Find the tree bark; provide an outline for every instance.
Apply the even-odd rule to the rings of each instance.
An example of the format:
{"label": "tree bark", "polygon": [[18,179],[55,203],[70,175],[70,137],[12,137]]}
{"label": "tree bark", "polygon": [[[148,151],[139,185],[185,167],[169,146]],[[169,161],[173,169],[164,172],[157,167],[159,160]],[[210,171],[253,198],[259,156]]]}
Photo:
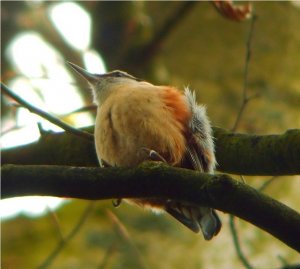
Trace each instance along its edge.
{"label": "tree bark", "polygon": [[145,163],[135,168],[91,168],[83,167],[6,165],[2,167],[2,198],[31,195],[41,195],[87,199],[100,199],[150,197],[161,197],[185,201],[214,208],[241,218],[253,224],[271,234],[292,248],[300,252],[300,214],[281,203],[240,182],[233,180],[228,175],[209,175],[190,170],[171,167],[160,163]]}
{"label": "tree bark", "polygon": [[[226,173],[246,175],[271,175],[275,176],[282,175],[293,175],[300,174],[300,129],[289,130],[283,134],[275,135],[260,135],[238,134],[232,133],[220,128],[213,128],[216,147],[216,156],[218,164],[217,170]],[[50,133],[41,137],[39,141],[24,146],[2,150],[2,164],[26,164],[30,165],[41,164],[83,166],[98,166],[98,163],[93,144],[86,141],[71,134],[65,133]],[[93,132],[93,127],[85,129],[86,131]]]}
{"label": "tree bark", "polygon": [[295,175],[300,174],[300,129],[291,129],[282,134],[270,135],[258,135],[233,133],[220,128],[214,128],[214,136],[216,139],[216,157],[219,164],[218,171],[234,174],[247,175]]}

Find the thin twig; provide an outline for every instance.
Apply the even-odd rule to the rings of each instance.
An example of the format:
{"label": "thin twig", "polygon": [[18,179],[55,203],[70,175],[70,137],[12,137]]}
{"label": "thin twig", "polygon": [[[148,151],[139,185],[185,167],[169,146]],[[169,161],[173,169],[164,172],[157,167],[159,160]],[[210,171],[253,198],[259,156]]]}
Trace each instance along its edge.
{"label": "thin twig", "polygon": [[121,237],[121,238],[125,240],[125,241],[130,247],[133,251],[133,252],[140,264],[140,268],[147,268],[146,263],[145,263],[141,254],[139,250],[133,241],[127,229],[123,223],[121,221],[111,210],[107,210],[107,214],[116,228],[116,230]]}
{"label": "thin twig", "polygon": [[233,238],[233,242],[238,256],[241,261],[243,264],[245,268],[250,269],[254,269],[248,261],[246,257],[241,248],[240,240],[239,239],[238,234],[235,223],[235,217],[232,215],[230,215],[229,223],[230,225],[230,230]]}
{"label": "thin twig", "polygon": [[250,100],[257,96],[258,95],[254,95],[249,97],[247,92],[248,86],[248,76],[249,66],[251,55],[251,44],[254,28],[255,22],[257,18],[257,17],[254,13],[252,16],[250,27],[246,44],[246,54],[245,63],[243,84],[242,99],[242,103],[240,108],[232,130],[234,132],[237,128],[243,113],[246,107],[246,106]]}
{"label": "thin twig", "polygon": [[[235,223],[235,219],[236,219],[234,215],[230,215],[229,217],[229,221],[230,229],[233,239],[233,242],[238,256],[241,261],[245,267],[245,268],[249,269],[253,269],[253,268],[247,259],[245,255],[242,250],[238,234]],[[245,185],[245,180],[243,175],[240,175],[241,180]]]}
{"label": "thin twig", "polygon": [[258,189],[259,191],[263,191],[274,181],[279,178],[278,176],[274,176],[272,177],[263,183]]}
{"label": "thin twig", "polygon": [[109,259],[116,250],[116,244],[111,244],[110,246],[105,253],[99,266],[98,265],[98,269],[105,269],[106,265],[107,266]]}
{"label": "thin twig", "polygon": [[63,115],[62,116],[62,117],[66,117],[76,113],[89,112],[93,110],[95,111],[97,108],[97,106],[95,105],[91,105],[89,106],[85,106],[80,108],[67,113]]}
{"label": "thin twig", "polygon": [[148,60],[149,59],[153,58],[154,53],[155,53],[163,42],[170,34],[175,28],[185,17],[188,13],[198,2],[196,1],[187,1],[182,3],[178,9],[166,20],[164,24],[161,28],[154,36],[150,42],[145,46],[139,54],[141,56],[138,58],[140,62],[142,57],[144,62]]}
{"label": "thin twig", "polygon": [[92,210],[94,206],[94,202],[92,200],[86,207],[83,212],[78,221],[70,232],[65,238],[64,240],[59,242],[55,248],[50,254],[42,263],[42,264],[38,266],[38,269],[43,269],[48,268],[55,259],[66,245],[78,232],[81,228],[87,219]]}
{"label": "thin twig", "polygon": [[[245,60],[244,77],[243,82],[242,99],[242,103],[239,110],[233,127],[231,130],[234,132],[236,131],[239,123],[244,112],[246,107],[250,100],[256,97],[256,95],[250,96],[249,97],[247,92],[248,86],[248,76],[249,66],[251,55],[251,44],[254,28],[255,22],[257,18],[257,16],[253,13],[251,20],[250,27],[247,39],[246,46],[246,55]],[[235,216],[231,215],[230,214],[229,221],[230,229],[233,239],[234,246],[236,250],[238,256],[244,267],[248,269],[252,269],[253,268],[251,264],[249,262],[242,250],[238,234],[235,223]],[[241,178],[244,183],[244,179],[242,175],[241,174]]]}
{"label": "thin twig", "polygon": [[61,242],[64,241],[64,238],[62,230],[56,213],[47,205],[47,207],[46,205],[47,211],[48,211],[52,221],[53,221],[55,227],[59,236],[59,238]]}
{"label": "thin twig", "polygon": [[284,265],[281,267],[277,269],[299,269],[300,267],[300,263],[296,264],[290,265]]}
{"label": "thin twig", "polygon": [[94,136],[88,132],[82,131],[71,126],[63,122],[57,118],[46,112],[40,109],[35,107],[24,100],[17,95],[4,84],[1,81],[1,88],[4,94],[8,95],[9,96],[20,104],[26,108],[31,112],[38,115],[59,127],[65,130],[65,131],[83,138],[92,142],[94,141]]}

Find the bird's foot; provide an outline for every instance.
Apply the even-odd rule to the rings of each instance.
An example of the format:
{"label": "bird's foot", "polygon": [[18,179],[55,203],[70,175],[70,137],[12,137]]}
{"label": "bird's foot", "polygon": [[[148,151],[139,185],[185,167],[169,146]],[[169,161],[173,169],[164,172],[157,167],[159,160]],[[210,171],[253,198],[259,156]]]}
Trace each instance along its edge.
{"label": "bird's foot", "polygon": [[122,199],[120,198],[118,199],[112,200],[112,203],[114,207],[119,207],[122,202]]}
{"label": "bird's foot", "polygon": [[154,150],[152,150],[148,148],[147,148],[144,147],[140,149],[145,152],[146,152],[146,153],[148,156],[150,160],[155,161],[160,161],[166,163],[168,162],[159,154],[159,153]]}

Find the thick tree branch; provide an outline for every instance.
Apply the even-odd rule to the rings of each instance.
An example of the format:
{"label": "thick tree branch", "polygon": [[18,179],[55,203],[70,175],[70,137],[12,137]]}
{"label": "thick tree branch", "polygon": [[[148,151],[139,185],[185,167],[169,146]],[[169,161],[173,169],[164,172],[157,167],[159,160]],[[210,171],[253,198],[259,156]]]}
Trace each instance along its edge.
{"label": "thick tree branch", "polygon": [[[300,130],[290,130],[283,134],[279,135],[266,135],[262,136],[242,134],[235,134],[219,128],[214,128],[214,132],[216,147],[216,155],[219,166],[217,168],[219,171],[227,173],[249,175],[291,175],[300,174]],[[86,166],[99,166],[95,152],[94,145],[71,134],[63,133],[52,133],[44,135],[38,142],[19,147],[2,150],[2,164],[40,164]],[[92,127],[84,130],[89,132],[93,132]]]}
{"label": "thick tree branch", "polygon": [[[292,130],[287,132],[283,135],[279,135],[260,136],[229,133],[221,129],[215,128],[214,135],[216,138],[216,155],[219,165],[218,170],[225,172],[248,175],[284,175],[300,173],[300,130]],[[33,106],[15,94],[5,85],[1,82],[1,88],[3,92],[34,113],[39,115],[60,127],[70,133],[78,136],[92,142],[94,138],[92,134],[79,129],[74,128],[66,124],[55,117]],[[44,150],[35,155],[37,163],[28,162],[30,157],[27,153],[24,160],[20,159],[20,153],[18,148],[16,157],[21,160],[20,164],[54,164],[63,164],[58,162],[56,157],[53,160],[53,155],[57,155],[57,152],[64,150],[68,157],[74,153],[78,155],[79,152],[72,147],[64,147],[58,148],[56,144],[52,147],[48,148],[49,152]],[[6,157],[11,154],[8,152],[4,158],[3,163],[19,163],[13,158],[8,161]],[[42,163],[40,158],[42,155],[51,156],[50,161]],[[58,159],[63,160],[65,164],[73,165],[68,158],[62,158],[59,154]],[[91,145],[89,145],[89,151],[95,153],[90,150]],[[87,156],[80,153],[79,156]],[[93,164],[97,163],[95,158]],[[84,148],[84,146],[80,145],[80,148]],[[79,144],[77,141],[75,144]]]}
{"label": "thick tree branch", "polygon": [[212,207],[239,217],[268,232],[292,248],[300,252],[300,214],[292,209],[248,186],[232,179],[226,175],[216,175],[202,174],[191,170],[175,168],[159,163],[145,163],[136,168],[94,168],[51,166],[25,166],[5,165],[2,169],[2,198],[31,195],[44,195],[85,199],[105,199],[131,197],[166,197]]}
{"label": "thick tree branch", "polygon": [[232,133],[219,128],[214,128],[214,135],[216,139],[216,155],[219,166],[217,169],[223,172],[235,174],[246,175],[295,175],[300,174],[300,130],[298,129],[289,130],[282,134],[278,135],[259,135]]}

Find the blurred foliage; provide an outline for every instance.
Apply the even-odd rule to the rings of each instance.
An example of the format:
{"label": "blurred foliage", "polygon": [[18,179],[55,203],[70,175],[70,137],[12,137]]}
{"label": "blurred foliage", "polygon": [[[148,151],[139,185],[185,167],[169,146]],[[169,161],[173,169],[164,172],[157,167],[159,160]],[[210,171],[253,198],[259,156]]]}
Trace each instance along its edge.
{"label": "blurred foliage", "polygon": [[[116,68],[120,65],[125,69],[157,83],[168,83],[181,88],[188,85],[196,90],[199,100],[207,105],[209,115],[214,125],[231,129],[241,102],[245,56],[245,44],[249,26],[249,21],[239,23],[226,20],[216,12],[210,3],[200,1],[170,33],[150,60],[146,63],[138,63],[133,53],[148,43],[164,24],[165,20],[179,8],[182,2],[94,2],[84,1],[79,3],[91,13],[93,20],[93,45],[103,56],[109,68]],[[227,223],[227,217],[222,214],[224,226],[219,236],[210,242],[204,242],[201,236],[195,235],[166,216],[161,216],[124,204],[118,209],[114,209],[109,202],[99,201],[80,231],[65,247],[50,268],[241,268],[234,249]],[[249,74],[249,94],[260,94],[248,104],[238,131],[261,134],[282,132],[287,129],[300,127],[299,109],[300,105],[300,9],[287,2],[255,2],[254,6],[258,19],[255,25]],[[59,242],[59,234],[49,214],[36,220],[23,216],[2,223],[2,268],[36,268],[49,254]],[[247,257],[256,268],[276,268],[281,266],[279,256],[289,263],[299,262],[298,254],[266,234],[247,223],[238,220],[238,229]],[[11,18],[20,18],[20,14],[33,21],[31,17],[38,11],[36,5],[26,5],[22,2],[6,2],[2,11],[3,30],[2,52],[12,37],[24,29],[16,19],[13,24]],[[300,198],[296,191],[300,188],[299,177],[282,177],[270,185],[266,191],[271,196],[294,208],[299,208]],[[85,201],[72,201],[56,212],[64,235],[72,229],[87,202]],[[129,234],[129,239],[122,235],[107,213],[108,209],[115,213]],[[5,59],[2,53],[2,78],[8,79],[7,75],[14,71],[9,64],[9,59]],[[57,47],[69,61],[80,59],[80,54],[67,52],[65,47]],[[258,188],[266,178],[248,177],[246,182]],[[52,6],[52,2],[41,2],[42,7]],[[2,105],[3,114],[10,108]],[[16,16],[12,17],[8,8]]]}
{"label": "blurred foliage", "polygon": [[[180,87],[187,84],[198,92],[199,99],[207,104],[208,110],[214,124],[223,127],[231,128],[239,106],[241,98],[245,60],[245,46],[247,34],[249,27],[249,22],[238,23],[230,21],[216,15],[215,11],[205,3],[200,3],[167,41],[161,55],[174,84]],[[252,55],[249,72],[249,94],[258,93],[260,97],[249,104],[242,122],[242,131],[257,133],[264,133],[281,132],[288,128],[299,128],[300,124],[299,112],[300,102],[300,36],[297,26],[300,20],[299,16],[300,10],[288,3],[280,2],[255,2],[254,7],[258,17],[255,27],[252,43]]]}

